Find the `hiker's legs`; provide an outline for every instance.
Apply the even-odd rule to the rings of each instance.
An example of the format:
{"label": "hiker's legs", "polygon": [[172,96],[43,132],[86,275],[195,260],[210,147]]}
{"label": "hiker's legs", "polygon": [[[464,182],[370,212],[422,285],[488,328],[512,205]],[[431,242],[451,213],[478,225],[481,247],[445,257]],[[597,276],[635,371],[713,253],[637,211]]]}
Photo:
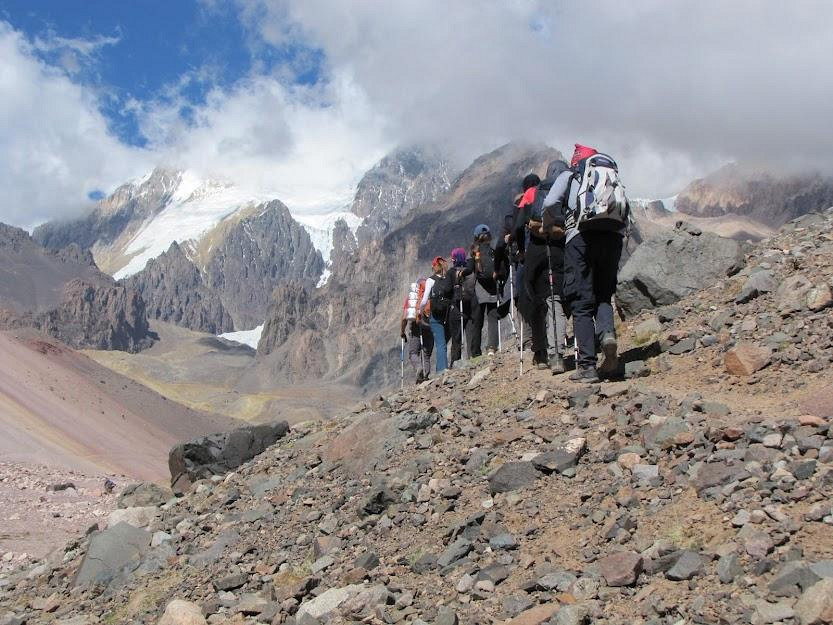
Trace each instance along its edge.
{"label": "hiker's legs", "polygon": [[435,319],[431,317],[430,322],[430,326],[433,337],[436,356],[436,371],[439,373],[447,369],[447,347],[445,333],[445,328],[443,322]]}
{"label": "hiker's legs", "polygon": [[596,303],[593,290],[593,277],[592,266],[588,257],[588,246],[583,234],[579,233],[572,238],[565,246],[565,261],[564,292],[572,311],[574,332],[578,345],[579,354],[577,368],[588,369],[596,367],[596,337],[594,319],[596,311]]}
{"label": "hiker's legs", "polygon": [[434,338],[428,323],[421,323],[421,328],[423,351],[425,366],[424,372],[427,377],[431,370],[431,358],[434,348]]}
{"label": "hiker's legs", "polygon": [[547,353],[546,315],[547,311],[546,304],[546,299],[549,292],[549,288],[546,258],[546,250],[543,246],[531,242],[528,246],[525,262],[525,285],[526,293],[529,299],[528,308],[529,327],[531,332],[531,346],[533,351],[543,357]]}
{"label": "hiker's legs", "polygon": [[589,246],[589,251],[588,255],[592,260],[593,293],[596,304],[595,317],[595,324],[596,334],[600,340],[604,334],[609,333],[615,334],[615,327],[612,303],[612,298],[616,292],[618,268],[623,244],[622,236],[614,232],[593,232],[586,236]]}
{"label": "hiker's legs", "polygon": [[498,338],[498,308],[496,303],[488,303],[481,306],[486,310],[484,310],[487,321],[487,349],[494,351],[497,351],[499,343]]}
{"label": "hiker's legs", "polygon": [[471,332],[469,343],[470,357],[479,357],[482,353],[481,347],[482,337],[482,333],[485,311],[485,305],[474,302],[472,305],[472,319],[470,324]]}
{"label": "hiker's legs", "polygon": [[461,359],[462,349],[461,325],[462,321],[458,305],[456,305],[449,310],[448,329],[449,330],[451,345],[449,362],[451,366],[455,362]]}
{"label": "hiker's legs", "polygon": [[547,315],[548,327],[552,325],[550,321],[553,316],[552,310],[554,309],[555,325],[548,334],[551,339],[551,345],[554,346],[554,354],[563,357],[565,349],[565,344],[567,320],[559,294],[555,294],[554,298],[548,298],[548,306]]}
{"label": "hiker's legs", "polygon": [[421,345],[418,330],[410,332],[408,340],[408,356],[409,362],[415,373],[423,370],[424,366],[421,353]]}

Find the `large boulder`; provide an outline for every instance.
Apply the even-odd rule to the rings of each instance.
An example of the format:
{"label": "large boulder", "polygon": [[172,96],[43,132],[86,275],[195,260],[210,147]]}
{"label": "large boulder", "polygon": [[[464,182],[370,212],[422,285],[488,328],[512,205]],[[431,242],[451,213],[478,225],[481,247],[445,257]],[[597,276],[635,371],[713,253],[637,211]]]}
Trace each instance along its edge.
{"label": "large boulder", "polygon": [[103,531],[97,532],[92,535],[88,549],[74,581],[73,586],[84,586],[94,584],[107,584],[122,575],[133,571],[140,566],[142,556],[148,551],[151,540],[151,534],[140,528],[121,522]]}
{"label": "large boulder", "polygon": [[744,258],[747,247],[744,243],[702,231],[680,221],[673,231],[668,231],[648,239],[636,249],[620,272],[617,296],[617,304],[624,315],[630,317],[642,310],[656,308],[674,303],[686,296],[706,287],[721,278],[738,272],[745,264]]}
{"label": "large boulder", "polygon": [[180,494],[188,490],[194,481],[228,473],[247,461],[258,455],[286,435],[289,429],[287,422],[283,421],[270,424],[243,427],[229,432],[214,434],[178,445],[172,449],[169,455],[169,465],[173,492]]}

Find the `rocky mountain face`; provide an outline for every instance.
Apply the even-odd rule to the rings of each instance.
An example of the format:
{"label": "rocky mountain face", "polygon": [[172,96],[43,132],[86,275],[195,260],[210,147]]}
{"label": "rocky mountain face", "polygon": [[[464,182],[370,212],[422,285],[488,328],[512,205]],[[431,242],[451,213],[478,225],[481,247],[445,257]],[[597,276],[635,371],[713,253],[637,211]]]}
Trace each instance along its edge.
{"label": "rocky mountain face", "polygon": [[[449,254],[453,246],[469,246],[474,226],[488,222],[498,233],[505,214],[512,212],[512,201],[524,175],[536,171],[543,175],[550,160],[561,157],[556,151],[546,147],[511,144],[479,158],[461,174],[438,200],[415,207],[407,221],[384,236],[358,244],[346,227],[337,232],[329,281],[325,287],[307,291],[280,292],[271,305],[259,348],[259,355],[269,376],[291,380],[303,375],[345,380],[363,387],[380,387],[392,382],[397,373],[389,365],[391,350],[396,349],[401,306],[408,284],[418,276],[430,274],[430,258],[439,253]],[[305,311],[301,321],[291,313]]]}
{"label": "rocky mountain face", "polygon": [[263,453],[224,476],[196,480],[183,496],[171,500],[170,491],[148,486],[131,489],[105,523],[38,561],[0,576],[0,619],[34,625],[63,622],[315,624],[361,622],[454,624],[506,622],[510,625],[671,625],[676,623],[822,625],[833,623],[833,401],[830,391],[833,331],[830,321],[833,212],[791,222],[776,238],[749,251],[744,269],[657,311],[645,311],[622,327],[625,378],[600,384],[576,385],[547,371],[529,370],[519,377],[517,355],[510,350],[360,405],[329,422],[297,425]]}
{"label": "rocky mountain face", "polygon": [[719,217],[731,214],[744,217],[754,222],[777,228],[788,221],[807,213],[821,211],[833,205],[833,178],[815,174],[775,174],[736,164],[723,167],[711,175],[693,182],[677,196],[675,207],[680,212],[697,217]]}
{"label": "rocky mountain face", "polygon": [[149,261],[144,270],[123,280],[123,284],[141,294],[146,303],[148,318],[170,322],[190,329],[217,334],[234,330],[234,323],[230,315],[223,305],[219,294],[209,289],[199,269],[187,256],[180,245],[174,242],[168,251],[156,258]]}
{"label": "rocky mountain face", "polygon": [[417,207],[436,201],[451,185],[449,165],[439,156],[426,149],[410,148],[398,150],[384,158],[365,175],[359,183],[351,211],[365,220],[357,232],[357,238],[363,242],[379,238],[406,221]]}
{"label": "rocky mountain face", "polygon": [[78,219],[49,222],[36,228],[32,236],[35,241],[47,248],[58,249],[74,244],[92,251],[103,271],[111,272],[115,270],[114,259],[118,255],[117,242],[131,238],[144,222],[160,212],[168,203],[181,182],[183,172],[157,167],[147,179],[139,183],[128,183],[118,188],[113,194],[97,203],[96,208],[87,215]]}
{"label": "rocky mountain face", "polygon": [[206,286],[217,295],[234,322],[235,329],[249,329],[263,323],[275,288],[282,284],[299,283],[308,288],[314,287],[325,268],[321,253],[315,249],[307,231],[294,220],[285,205],[276,200],[254,208],[252,213],[228,229],[204,256],[209,256],[204,268]]}
{"label": "rocky mountain face", "polygon": [[61,340],[74,348],[113,349],[134,352],[149,346],[152,342],[142,297],[136,290],[120,285],[98,270],[90,254],[75,245],[59,250],[48,250],[39,245],[23,230],[0,224],[0,325],[5,328],[33,327]]}

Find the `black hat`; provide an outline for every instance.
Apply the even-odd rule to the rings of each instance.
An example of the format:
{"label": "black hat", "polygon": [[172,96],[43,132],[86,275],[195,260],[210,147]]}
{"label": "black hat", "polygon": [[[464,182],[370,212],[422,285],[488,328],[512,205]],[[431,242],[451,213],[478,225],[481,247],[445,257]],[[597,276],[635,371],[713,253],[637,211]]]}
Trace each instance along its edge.
{"label": "black hat", "polygon": [[538,186],[541,182],[540,178],[537,174],[531,173],[524,177],[522,184],[523,188],[525,191],[530,188]]}

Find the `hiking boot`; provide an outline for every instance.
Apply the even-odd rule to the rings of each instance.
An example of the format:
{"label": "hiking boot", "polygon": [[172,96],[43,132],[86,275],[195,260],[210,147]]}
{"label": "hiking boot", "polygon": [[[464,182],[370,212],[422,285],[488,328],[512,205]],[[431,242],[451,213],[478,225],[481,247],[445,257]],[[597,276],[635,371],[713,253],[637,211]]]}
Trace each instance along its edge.
{"label": "hiking boot", "polygon": [[569,376],[569,380],[574,382],[593,383],[598,383],[600,380],[595,370],[591,368],[577,368],[573,374]]}
{"label": "hiking boot", "polygon": [[495,350],[490,348],[487,353],[487,357],[491,357],[495,356]]}
{"label": "hiking boot", "polygon": [[549,367],[547,355],[544,353],[535,353],[533,357],[533,366],[540,370],[545,370]]}
{"label": "hiking boot", "polygon": [[566,372],[566,368],[563,357],[560,355],[556,355],[553,359],[551,363],[550,367],[554,375],[565,373]]}
{"label": "hiking boot", "polygon": [[613,333],[609,332],[603,335],[601,342],[601,349],[603,356],[602,361],[598,368],[599,373],[604,374],[613,374],[618,370],[619,364],[618,353],[617,355],[618,346],[616,338]]}
{"label": "hiking boot", "polygon": [[417,374],[416,379],[416,383],[417,385],[422,383],[426,378],[424,373],[421,369]]}

